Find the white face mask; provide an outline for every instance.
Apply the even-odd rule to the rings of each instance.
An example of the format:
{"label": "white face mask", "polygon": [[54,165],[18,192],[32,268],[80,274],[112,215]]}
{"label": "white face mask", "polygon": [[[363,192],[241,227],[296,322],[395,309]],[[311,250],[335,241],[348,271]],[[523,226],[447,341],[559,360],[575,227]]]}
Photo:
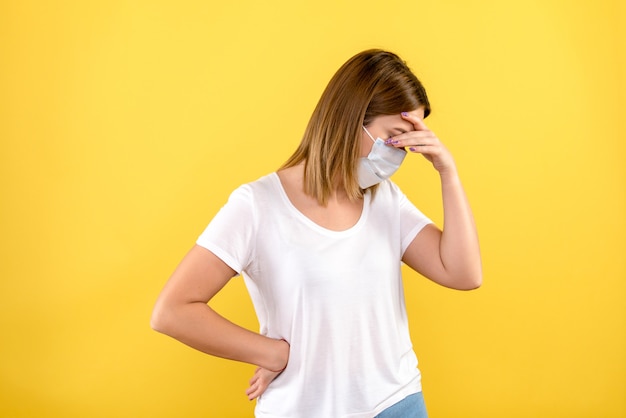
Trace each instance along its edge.
{"label": "white face mask", "polygon": [[358,168],[358,180],[360,188],[365,189],[381,182],[386,179],[390,178],[399,168],[407,153],[404,149],[386,145],[384,141],[380,138],[375,139],[363,125],[363,128],[367,134],[374,142],[372,149],[368,156],[360,158]]}

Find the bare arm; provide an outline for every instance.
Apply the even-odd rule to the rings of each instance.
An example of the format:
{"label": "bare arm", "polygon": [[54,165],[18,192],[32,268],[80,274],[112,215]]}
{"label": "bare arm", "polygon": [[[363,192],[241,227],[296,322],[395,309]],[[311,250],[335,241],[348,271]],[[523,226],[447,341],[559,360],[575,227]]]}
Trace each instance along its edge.
{"label": "bare arm", "polygon": [[254,364],[268,370],[280,371],[287,365],[289,352],[289,346],[285,341],[269,338],[241,327],[229,321],[210,308],[207,304],[226,284],[236,273],[220,259],[205,248],[196,245],[188,253],[174,272],[159,296],[153,311],[151,322],[153,329],[170,336],[202,352],[224,358]]}
{"label": "bare arm", "polygon": [[415,238],[404,253],[403,261],[412,268],[437,283],[450,288],[462,290],[474,289],[482,285],[482,269],[479,245],[474,219],[453,159],[449,152],[432,132],[426,126],[420,118],[411,114],[402,114],[404,118],[414,124],[415,130],[394,137],[393,145],[407,147],[410,151],[424,155],[431,162],[439,173],[441,180],[444,217],[443,231],[432,225],[425,227]]}

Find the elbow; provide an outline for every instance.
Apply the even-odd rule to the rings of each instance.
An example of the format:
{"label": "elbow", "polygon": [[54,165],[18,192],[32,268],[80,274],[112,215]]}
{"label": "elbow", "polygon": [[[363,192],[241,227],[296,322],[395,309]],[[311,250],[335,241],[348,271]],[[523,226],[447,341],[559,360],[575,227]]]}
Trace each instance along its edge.
{"label": "elbow", "polygon": [[161,312],[160,312],[155,308],[152,313],[152,315],[150,319],[150,326],[153,330],[158,332],[163,333],[164,325],[164,321]]}
{"label": "elbow", "polygon": [[467,266],[463,279],[463,290],[473,290],[477,289],[482,286],[483,280],[483,276],[482,265],[480,258],[470,265]]}
{"label": "elbow", "polygon": [[459,272],[448,281],[449,287],[453,289],[458,290],[468,291],[477,289],[481,286],[483,282],[482,269],[479,268],[475,269],[471,269]]}
{"label": "elbow", "polygon": [[464,290],[468,291],[477,289],[482,286],[483,280],[482,273],[483,272],[479,271],[472,274],[466,275],[462,281],[462,286],[458,290]]}
{"label": "elbow", "polygon": [[471,290],[475,290],[481,287],[482,285],[482,276],[477,277],[469,278],[468,278],[462,290],[470,291]]}
{"label": "elbow", "polygon": [[160,303],[157,302],[152,312],[150,320],[150,325],[153,330],[157,332],[169,335],[171,321],[168,319],[170,316],[167,309]]}

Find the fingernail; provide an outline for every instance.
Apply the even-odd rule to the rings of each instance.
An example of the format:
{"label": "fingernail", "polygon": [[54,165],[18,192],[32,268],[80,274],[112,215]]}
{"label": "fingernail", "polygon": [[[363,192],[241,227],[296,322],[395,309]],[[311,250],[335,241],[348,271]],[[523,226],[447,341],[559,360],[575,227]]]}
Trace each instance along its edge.
{"label": "fingernail", "polygon": [[393,144],[398,144],[401,142],[398,140],[394,140],[390,142]]}
{"label": "fingernail", "polygon": [[386,141],[385,139],[385,144],[388,144],[386,145],[393,143],[393,138],[392,137],[388,138]]}
{"label": "fingernail", "polygon": [[409,147],[409,150],[413,152],[415,152],[415,148],[413,147]]}
{"label": "fingernail", "polygon": [[401,114],[402,116],[407,117],[408,115],[408,113],[406,112],[402,112]]}

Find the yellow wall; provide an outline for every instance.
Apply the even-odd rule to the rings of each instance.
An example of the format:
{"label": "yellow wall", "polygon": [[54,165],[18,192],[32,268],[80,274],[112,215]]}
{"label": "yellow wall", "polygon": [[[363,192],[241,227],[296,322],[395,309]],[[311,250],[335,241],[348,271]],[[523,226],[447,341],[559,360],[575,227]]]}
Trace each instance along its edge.
{"label": "yellow wall", "polygon": [[[243,394],[254,367],[207,357],[149,329],[151,306],[167,277],[233,188],[275,169],[294,149],[321,91],[336,68],[354,53],[369,47],[386,47],[402,55],[426,84],[435,110],[428,124],[453,151],[475,211],[484,253],[485,284],[478,292],[462,293],[439,288],[407,270],[406,279],[412,331],[424,378],[425,395],[431,416],[448,418],[583,417],[626,417],[626,245],[625,6],[619,0],[586,2],[564,0],[406,1],[169,1],[5,1],[0,1],[0,228],[0,417],[250,417],[253,406]],[[442,220],[437,175],[424,160],[416,156],[394,178],[426,213],[438,221]],[[254,330],[257,324],[240,278],[227,287],[215,304],[226,316]]]}

